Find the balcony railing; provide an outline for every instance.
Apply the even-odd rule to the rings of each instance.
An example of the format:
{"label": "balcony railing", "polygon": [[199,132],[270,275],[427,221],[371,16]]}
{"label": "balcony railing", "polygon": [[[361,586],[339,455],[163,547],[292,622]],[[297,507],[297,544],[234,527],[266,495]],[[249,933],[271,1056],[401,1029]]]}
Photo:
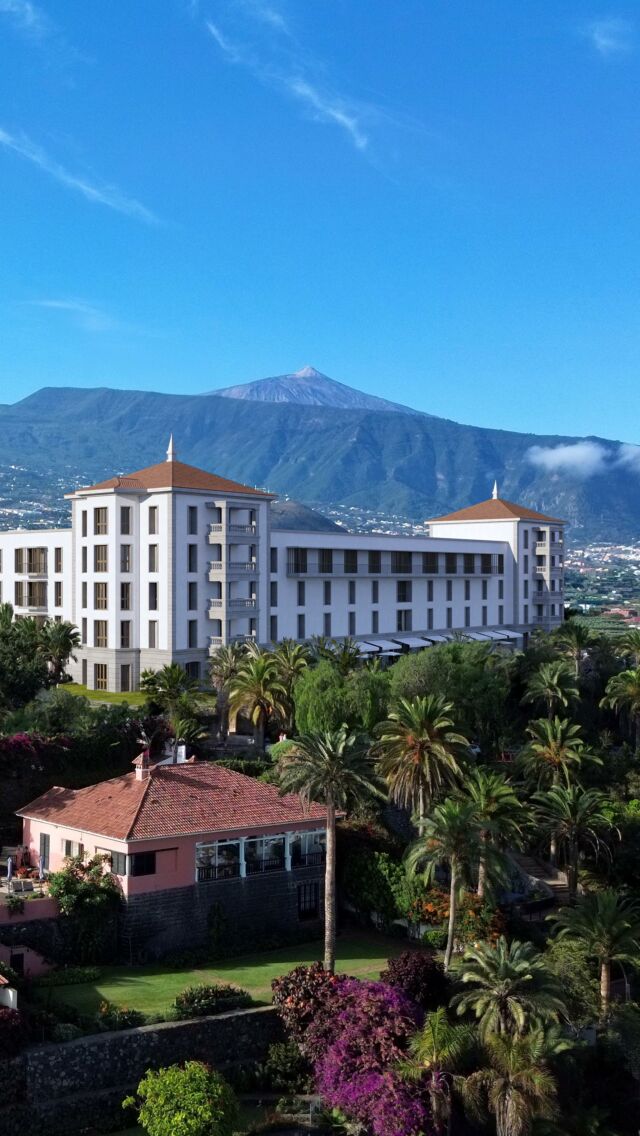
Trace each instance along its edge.
{"label": "balcony railing", "polygon": [[284,857],[275,857],[266,859],[246,860],[246,872],[247,876],[259,874],[264,872],[279,871],[283,871],[285,867]]}
{"label": "balcony railing", "polygon": [[228,607],[233,610],[243,609],[256,610],[258,605],[256,598],[235,598],[229,600],[227,604]]}
{"label": "balcony railing", "polygon": [[294,855],[292,859],[292,868],[297,868],[316,867],[324,864],[326,857],[324,851],[318,851],[310,853]]}
{"label": "balcony railing", "polygon": [[240,865],[239,861],[225,863],[216,865],[199,866],[197,869],[197,882],[206,882],[216,880],[238,878],[240,875]]}
{"label": "balcony railing", "polygon": [[210,654],[214,653],[217,649],[224,644],[224,640],[222,636],[209,636],[209,650]]}
{"label": "balcony railing", "polygon": [[209,579],[216,575],[224,573],[228,575],[234,575],[255,574],[258,570],[258,565],[257,561],[251,561],[247,562],[241,561],[209,561]]}
{"label": "balcony railing", "polygon": [[256,538],[258,532],[256,524],[229,524],[225,526],[221,523],[211,523],[209,526],[208,535],[210,543],[215,543],[221,538],[237,537],[244,536]]}

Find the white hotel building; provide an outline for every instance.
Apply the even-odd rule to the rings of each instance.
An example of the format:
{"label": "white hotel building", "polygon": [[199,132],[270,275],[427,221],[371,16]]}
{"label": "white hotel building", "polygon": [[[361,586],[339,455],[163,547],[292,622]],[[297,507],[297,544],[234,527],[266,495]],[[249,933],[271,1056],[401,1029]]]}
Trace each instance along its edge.
{"label": "white hotel building", "polygon": [[285,638],[303,640],[315,635],[357,638],[363,655],[389,655],[430,646],[460,631],[472,638],[524,644],[533,627],[551,628],[563,619],[563,522],[498,498],[497,486],[491,499],[429,522],[429,535],[414,537],[270,529],[271,495],[177,462],[171,441],[165,462],[70,493],[72,512],[70,529],[0,532],[0,598],[13,604],[16,615],[66,619],[78,626],[83,644],[69,669],[74,679],[98,690],[123,691],[137,688],[141,671],[177,661],[194,677],[205,677],[208,657],[220,645],[249,638],[265,644]]}

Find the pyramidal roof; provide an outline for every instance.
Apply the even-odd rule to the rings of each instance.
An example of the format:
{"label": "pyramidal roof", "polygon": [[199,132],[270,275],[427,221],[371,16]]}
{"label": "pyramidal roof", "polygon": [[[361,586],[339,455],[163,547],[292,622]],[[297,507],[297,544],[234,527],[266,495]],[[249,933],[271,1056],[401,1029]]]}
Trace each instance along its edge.
{"label": "pyramidal roof", "polygon": [[90,486],[83,487],[83,491],[121,490],[138,491],[169,489],[199,490],[225,494],[230,493],[263,498],[272,499],[274,495],[216,475],[179,461],[172,456],[165,461],[122,476],[116,476]]}
{"label": "pyramidal roof", "polygon": [[508,501],[497,496],[493,496],[487,500],[442,516],[431,518],[432,522],[502,520],[529,520],[547,523],[564,524],[564,521],[533,510],[527,507]]}

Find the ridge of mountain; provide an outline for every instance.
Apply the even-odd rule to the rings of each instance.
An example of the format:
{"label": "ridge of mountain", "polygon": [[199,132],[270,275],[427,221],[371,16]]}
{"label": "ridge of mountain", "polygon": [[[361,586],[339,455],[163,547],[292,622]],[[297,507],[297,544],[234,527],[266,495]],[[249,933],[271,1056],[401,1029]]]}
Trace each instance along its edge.
{"label": "ridge of mountain", "polygon": [[[4,469],[14,466],[46,477],[56,494],[161,460],[171,431],[181,460],[259,488],[266,488],[307,505],[361,508],[415,520],[441,515],[488,497],[495,478],[503,497],[570,522],[573,540],[630,541],[640,539],[640,461],[636,462],[636,449],[606,439],[530,434],[470,426],[416,412],[263,401],[219,395],[176,395],[108,388],[45,387],[12,406],[0,406]],[[0,496],[6,499],[11,476],[1,476]],[[590,464],[581,455],[596,454],[600,459]]]}
{"label": "ridge of mountain", "polygon": [[331,378],[308,365],[296,372],[270,377],[208,392],[211,395],[252,401],[303,405],[330,406],[335,408],[398,412],[408,414],[421,414],[417,410],[358,390]]}

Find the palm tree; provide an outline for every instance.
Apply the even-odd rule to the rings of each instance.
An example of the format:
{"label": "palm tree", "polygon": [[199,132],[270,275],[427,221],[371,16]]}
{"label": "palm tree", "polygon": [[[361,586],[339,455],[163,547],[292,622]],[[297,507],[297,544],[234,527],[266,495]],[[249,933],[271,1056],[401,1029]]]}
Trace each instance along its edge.
{"label": "palm tree", "polygon": [[344,811],[369,799],[378,792],[372,761],[366,750],[345,725],[336,731],[302,736],[293,743],[295,748],[280,759],[278,766],[281,793],[297,792],[306,807],[312,802],[325,806],[327,814],[327,831],[325,881],[325,937],[324,968],[333,974],[335,963],[336,903],[336,883],[335,832],[337,811]]}
{"label": "palm tree", "polygon": [[411,1040],[408,1058],[399,1066],[403,1076],[424,1086],[429,1097],[432,1124],[435,1136],[442,1136],[451,1132],[452,1116],[452,1090],[459,1082],[456,1072],[472,1049],[475,1041],[474,1031],[466,1025],[452,1025],[448,1020],[446,1008],[442,1006],[428,1014],[422,1028]]}
{"label": "palm tree", "polygon": [[546,792],[534,794],[536,817],[542,829],[555,839],[558,848],[564,852],[568,870],[567,875],[570,901],[574,902],[577,894],[579,873],[579,858],[581,850],[587,845],[597,855],[602,849],[608,853],[608,849],[598,834],[597,829],[610,828],[611,822],[605,811],[607,800],[605,795],[596,790],[585,791],[578,783],[565,786],[556,785]]}
{"label": "palm tree", "polygon": [[422,819],[427,808],[443,788],[454,786],[461,773],[458,761],[469,743],[464,736],[456,732],[454,722],[451,716],[452,704],[439,695],[430,695],[410,700],[402,697],[387,719],[374,730],[378,738],[373,748],[374,755],[379,759],[378,770],[388,785],[392,799],[399,804],[410,809]]}
{"label": "palm tree", "polygon": [[273,656],[276,660],[279,677],[285,692],[285,704],[286,708],[285,727],[288,733],[293,731],[295,722],[294,687],[297,680],[310,664],[312,656],[309,645],[285,638],[277,646],[273,652]]}
{"label": "palm tree", "polygon": [[80,646],[81,640],[77,627],[69,621],[60,621],[48,620],[40,630],[41,651],[48,664],[51,673],[52,681],[56,684],[60,683],[64,675],[66,667],[70,659],[77,660],[74,652]]}
{"label": "palm tree", "polygon": [[330,651],[328,656],[333,662],[340,674],[344,677],[348,676],[358,665],[361,659],[360,652],[356,640],[350,637],[346,637],[341,640],[332,640],[330,647]]}
{"label": "palm tree", "polygon": [[615,642],[616,653],[622,657],[631,659],[634,669],[640,668],[640,627],[634,627],[626,630]]}
{"label": "palm tree", "polygon": [[182,703],[184,709],[184,702],[185,698],[194,703],[197,689],[197,681],[189,677],[183,667],[176,663],[171,663],[157,670],[148,669],[142,672],[140,683],[141,689],[147,693],[151,699],[159,704],[163,711],[171,713],[178,703]]}
{"label": "palm tree", "polygon": [[585,755],[580,726],[567,720],[555,717],[551,721],[540,719],[530,722],[526,730],[530,740],[521,755],[520,762],[526,774],[537,779],[539,785],[559,785],[562,778],[569,785],[572,772],[579,767]]}
{"label": "palm tree", "polygon": [[438,804],[420,824],[421,835],[407,852],[407,865],[410,875],[423,871],[426,882],[431,883],[439,865],[447,864],[450,875],[450,890],[448,932],[444,962],[445,970],[449,968],[453,951],[458,900],[458,894],[464,882],[469,879],[472,869],[478,858],[480,845],[480,831],[472,802],[451,797]]}
{"label": "palm tree", "polygon": [[578,689],[571,669],[566,662],[560,661],[542,663],[536,671],[530,676],[522,703],[537,703],[546,705],[548,719],[551,721],[561,708],[566,708],[570,700],[578,698]]}
{"label": "palm tree", "polygon": [[169,720],[169,724],[173,733],[173,756],[175,761],[177,757],[177,750],[179,745],[195,746],[208,736],[208,732],[195,718],[191,717],[182,718],[178,716],[170,716]]}
{"label": "palm tree", "polygon": [[603,707],[609,707],[619,712],[626,712],[634,726],[636,752],[640,751],[640,667],[633,669],[629,669],[611,677],[607,684],[605,695],[599,704]]}
{"label": "palm tree", "polygon": [[219,716],[221,740],[225,741],[229,730],[229,689],[239,670],[241,662],[245,654],[243,646],[237,643],[220,646],[211,657],[209,671],[212,683],[217,692],[217,708]]}
{"label": "palm tree", "polygon": [[573,664],[574,676],[577,683],[580,675],[582,661],[589,647],[595,646],[598,641],[598,637],[586,627],[575,619],[569,619],[556,632],[554,638],[555,643],[560,645],[561,651]]}
{"label": "palm tree", "polygon": [[474,806],[476,819],[480,828],[480,848],[477,893],[480,898],[485,897],[487,878],[487,856],[489,847],[496,849],[498,845],[515,844],[521,839],[525,810],[508,779],[503,774],[480,767],[476,767],[466,776],[462,791],[462,795],[470,800]]}
{"label": "palm tree", "polygon": [[230,710],[235,713],[242,709],[247,711],[254,728],[256,750],[263,750],[266,725],[270,719],[277,716],[281,718],[285,715],[285,689],[279,677],[276,661],[272,653],[263,653],[259,655],[248,655],[242,660],[237,674],[230,684],[229,693]]}
{"label": "palm tree", "polygon": [[556,1083],[546,1061],[547,1047],[542,1030],[524,1036],[494,1035],[487,1042],[489,1065],[472,1074],[467,1080],[465,1088],[466,1097],[471,1099],[486,1098],[488,1109],[495,1116],[497,1136],[530,1136],[535,1119],[552,1119],[556,1112]]}
{"label": "palm tree", "polygon": [[554,934],[578,940],[583,943],[589,955],[597,960],[600,968],[600,990],[601,1018],[604,1023],[609,1015],[611,992],[611,968],[613,962],[631,962],[637,964],[640,947],[640,906],[637,901],[609,890],[587,894],[578,900],[576,906],[563,909],[555,916]]}
{"label": "palm tree", "polygon": [[457,970],[460,982],[472,988],[454,995],[451,1005],[456,1007],[458,1014],[473,1012],[479,1024],[480,1037],[485,1041],[493,1034],[522,1034],[546,1021],[555,1021],[564,1010],[559,981],[546,967],[543,956],[529,942],[507,941],[502,935],[495,945],[485,941],[466,951]]}

